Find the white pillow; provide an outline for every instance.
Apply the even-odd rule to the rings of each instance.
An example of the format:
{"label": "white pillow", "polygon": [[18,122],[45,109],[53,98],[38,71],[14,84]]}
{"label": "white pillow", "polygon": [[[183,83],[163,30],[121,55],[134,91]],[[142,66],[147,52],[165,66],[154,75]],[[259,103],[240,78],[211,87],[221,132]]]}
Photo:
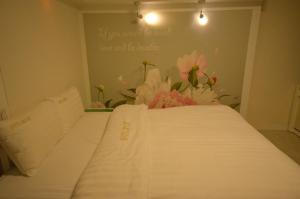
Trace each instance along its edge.
{"label": "white pillow", "polygon": [[50,98],[47,98],[56,104],[56,106],[57,110],[63,125],[64,130],[65,134],[78,120],[84,113],[84,110],[79,92],[76,88],[73,87],[68,90],[59,96]]}
{"label": "white pillow", "polygon": [[29,176],[33,176],[42,162],[47,156],[51,150],[64,135],[61,123],[57,114],[54,103],[47,101],[49,102],[42,102],[30,112],[16,118],[0,122],[0,144],[11,159],[15,164],[22,174]]}

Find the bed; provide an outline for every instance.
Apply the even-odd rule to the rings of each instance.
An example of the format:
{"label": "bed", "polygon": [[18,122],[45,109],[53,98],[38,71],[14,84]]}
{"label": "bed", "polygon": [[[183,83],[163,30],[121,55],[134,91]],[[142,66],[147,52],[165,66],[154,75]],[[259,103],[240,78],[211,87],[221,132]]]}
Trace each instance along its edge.
{"label": "bed", "polygon": [[28,177],[20,175],[18,171],[14,171],[0,178],[0,198],[42,198],[107,199],[175,199],[179,198],[192,199],[247,199],[300,199],[300,166],[279,150],[252,127],[235,111],[224,105],[191,106],[149,110],[145,105],[124,105],[117,108],[111,113],[84,113],[76,123],[54,148],[43,162],[34,176]]}

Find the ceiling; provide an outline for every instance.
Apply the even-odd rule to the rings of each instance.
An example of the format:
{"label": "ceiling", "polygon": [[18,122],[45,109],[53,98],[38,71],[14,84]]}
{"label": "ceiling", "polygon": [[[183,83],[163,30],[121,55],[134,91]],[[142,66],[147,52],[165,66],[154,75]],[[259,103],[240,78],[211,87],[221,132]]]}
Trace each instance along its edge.
{"label": "ceiling", "polygon": [[[95,9],[96,9],[103,8],[101,9],[110,8],[119,8],[123,6],[132,6],[136,0],[59,0],[69,5],[73,6],[82,10]],[[264,0],[199,0],[205,2],[205,5],[214,5],[218,4],[227,5],[234,5],[238,6],[243,5],[262,5],[262,4]],[[138,1],[143,3],[141,4],[146,4],[159,5],[157,4],[164,5],[193,4],[194,4],[200,1],[198,0],[142,0]]]}

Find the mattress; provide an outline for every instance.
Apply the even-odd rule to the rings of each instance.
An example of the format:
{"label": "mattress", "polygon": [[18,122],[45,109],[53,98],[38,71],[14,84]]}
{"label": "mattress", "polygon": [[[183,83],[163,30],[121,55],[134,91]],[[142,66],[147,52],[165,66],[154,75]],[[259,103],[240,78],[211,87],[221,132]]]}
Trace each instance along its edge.
{"label": "mattress", "polygon": [[76,199],[109,199],[147,199],[249,199],[300,199],[300,166],[279,150],[252,127],[236,112],[228,107],[220,105],[215,106],[195,106],[172,108],[164,110],[148,110],[142,106],[123,106],[112,113],[106,132],[101,143],[97,148],[87,167],[79,179],[72,197]]}
{"label": "mattress", "polygon": [[236,112],[224,105],[176,107],[162,110],[149,110],[143,105],[134,106],[124,105],[115,109],[113,113],[86,113],[66,136],[57,146],[44,163],[35,177],[25,177],[18,175],[8,175],[0,178],[0,198],[60,199],[64,198],[81,199],[203,199],[300,199],[300,166],[279,150],[251,126]]}
{"label": "mattress", "polygon": [[63,199],[70,198],[74,188],[82,172],[91,158],[104,132],[110,113],[85,113],[76,124],[57,145],[43,163],[35,176],[31,177],[26,177],[19,174],[17,170],[13,170],[7,175],[0,177],[0,198],[10,199]]}

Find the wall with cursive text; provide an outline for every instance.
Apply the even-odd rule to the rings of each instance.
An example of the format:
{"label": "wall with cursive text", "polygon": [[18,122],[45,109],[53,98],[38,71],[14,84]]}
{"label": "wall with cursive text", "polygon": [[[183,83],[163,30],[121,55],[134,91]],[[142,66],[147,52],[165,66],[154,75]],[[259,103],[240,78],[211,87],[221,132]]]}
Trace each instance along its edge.
{"label": "wall with cursive text", "polygon": [[[143,82],[143,71],[142,62],[146,60],[156,65],[160,68],[163,76],[170,76],[173,83],[179,78],[176,64],[178,57],[189,54],[194,50],[201,51],[206,57],[209,66],[207,70],[208,74],[215,73],[218,78],[218,86],[217,91],[221,94],[230,94],[231,98],[225,99],[225,103],[229,103],[240,100],[247,50],[251,17],[251,10],[232,10],[228,11],[224,10],[208,11],[205,13],[209,19],[209,23],[205,26],[200,26],[196,19],[199,13],[190,11],[183,11],[173,12],[158,12],[162,20],[160,24],[156,26],[151,26],[141,23],[135,23],[135,13],[84,13],[83,17],[87,50],[87,56],[89,69],[92,100],[96,101],[96,91],[94,86],[101,84],[105,85],[105,91],[106,99],[111,98],[117,99],[121,97],[119,93],[121,89],[135,87]],[[118,79],[122,79],[121,83]]]}

